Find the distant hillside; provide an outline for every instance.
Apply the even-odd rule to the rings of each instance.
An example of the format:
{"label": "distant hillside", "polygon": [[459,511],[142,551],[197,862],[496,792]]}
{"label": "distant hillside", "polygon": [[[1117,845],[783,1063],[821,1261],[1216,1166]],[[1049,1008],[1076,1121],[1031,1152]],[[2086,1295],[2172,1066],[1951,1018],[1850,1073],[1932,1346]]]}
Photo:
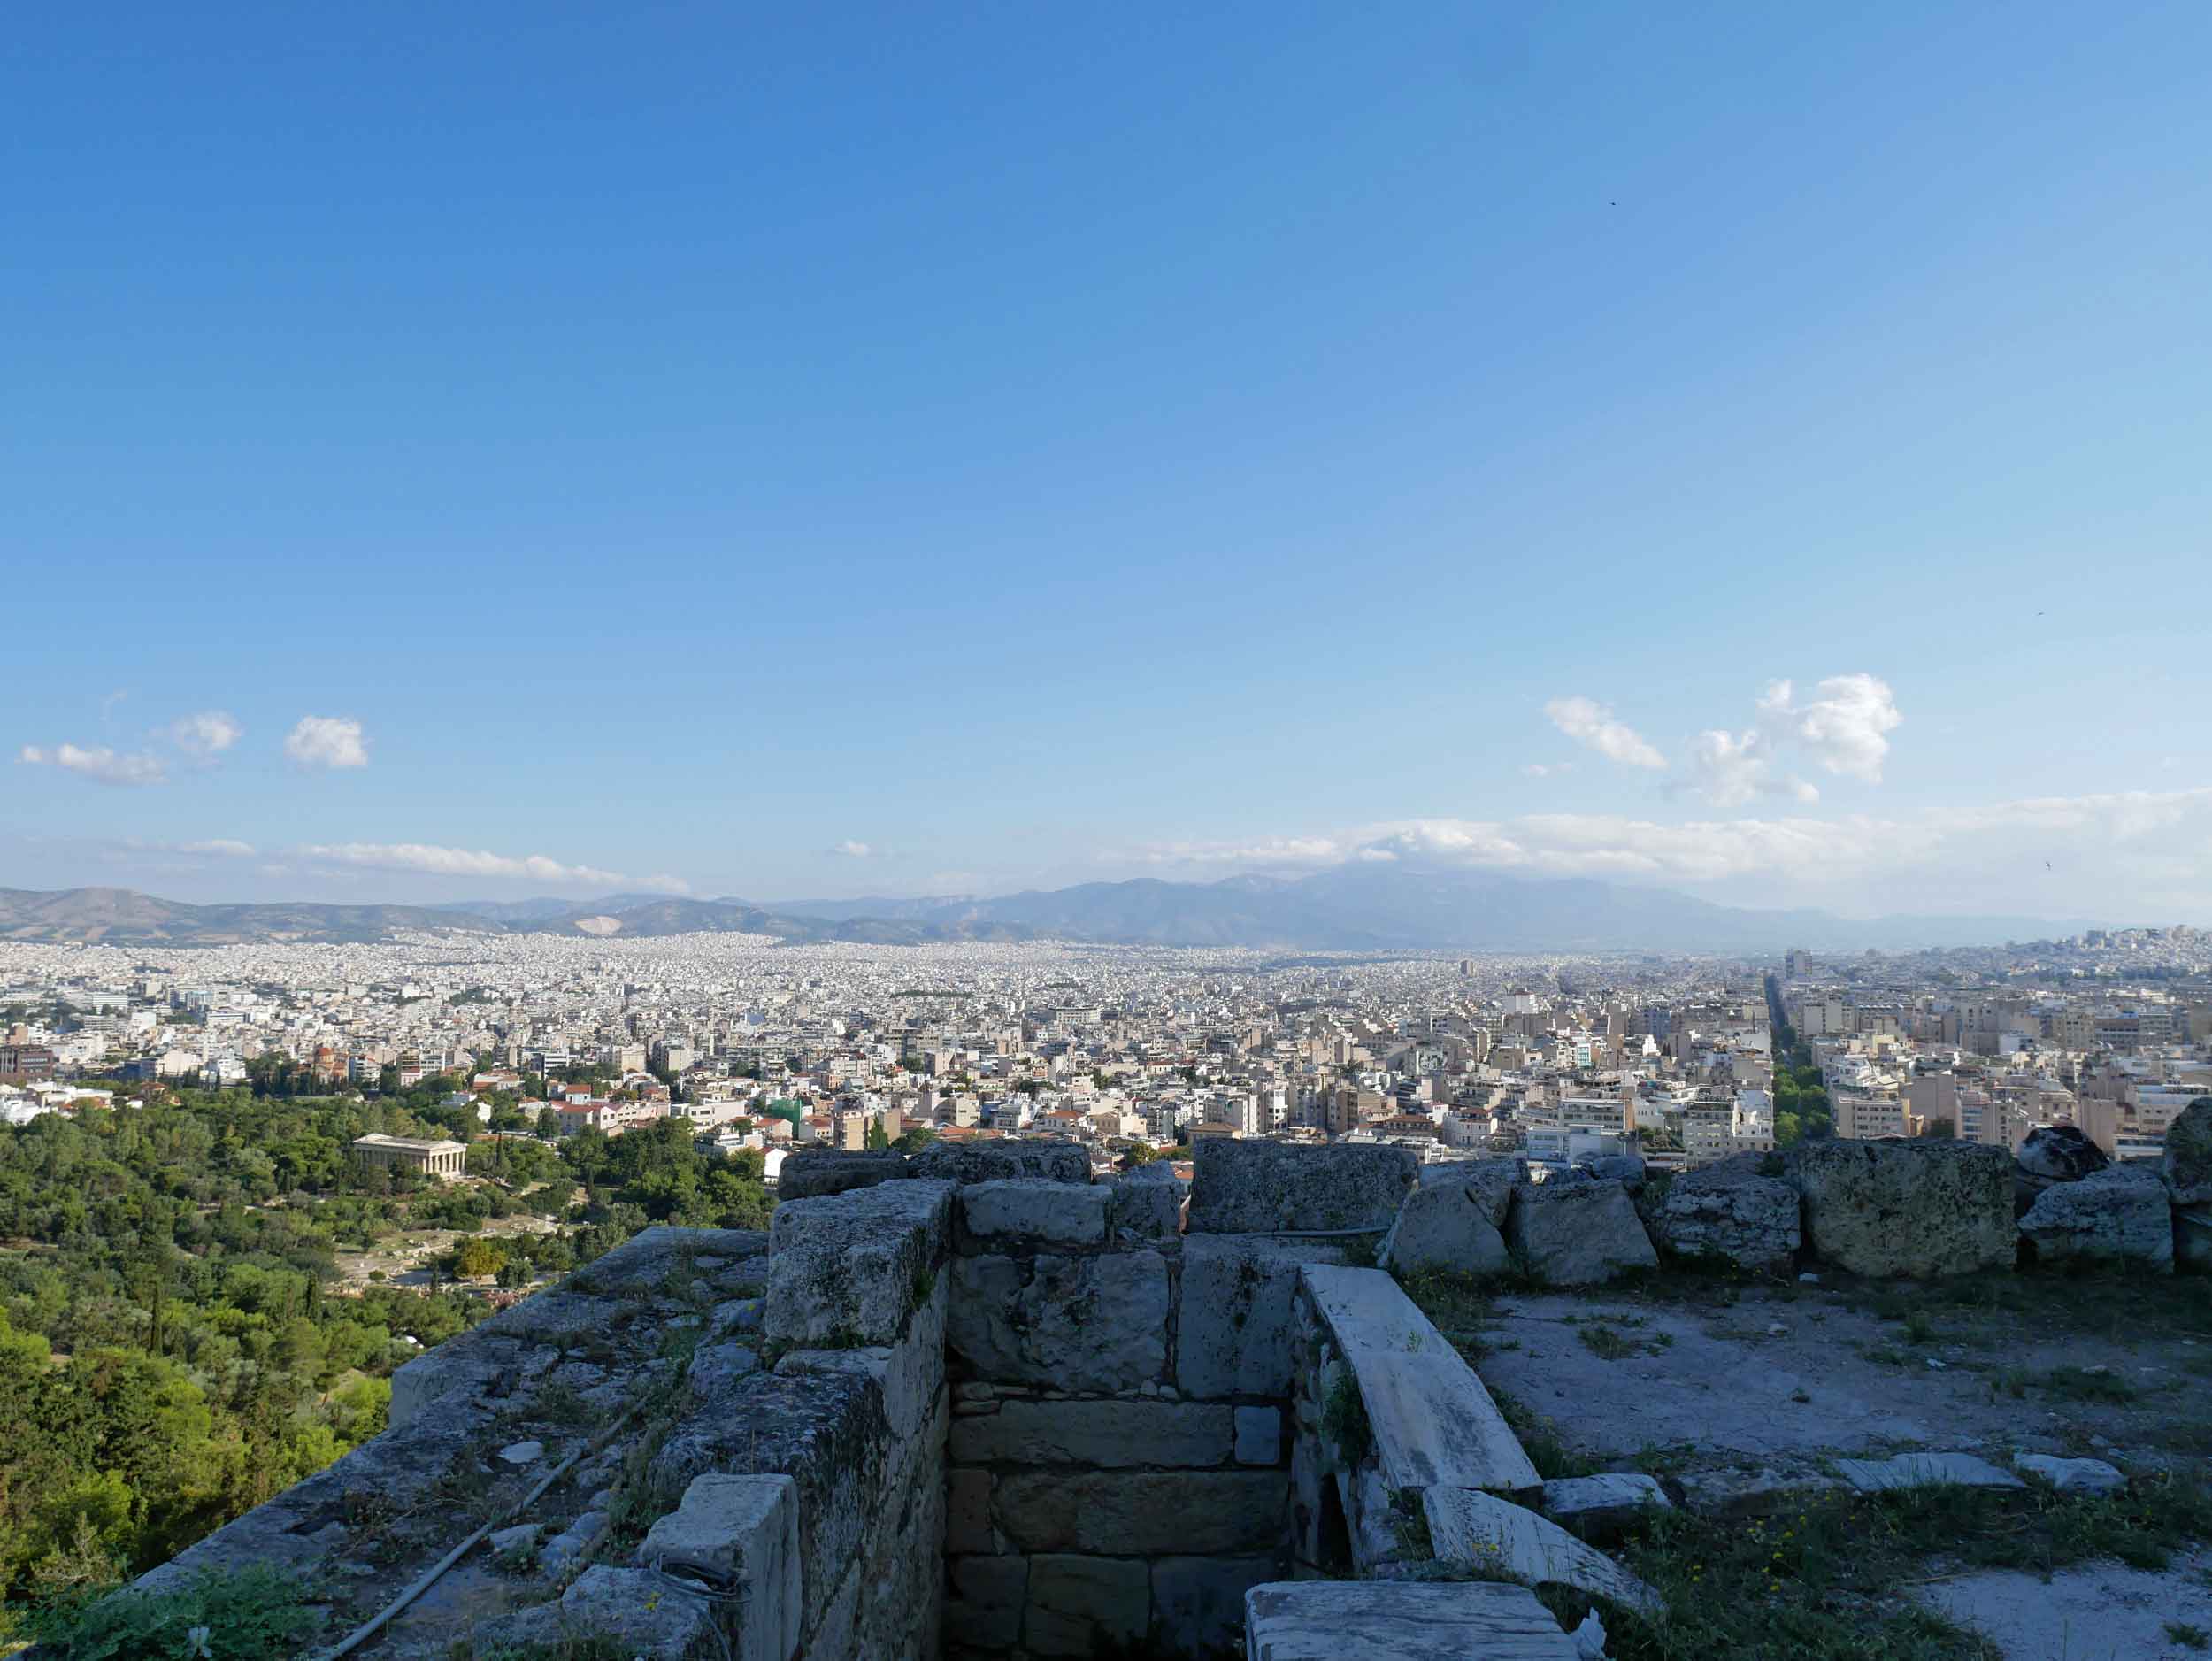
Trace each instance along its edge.
{"label": "distant hillside", "polygon": [[396,932],[548,933],[593,938],[647,938],[692,933],[744,933],[797,942],[843,942],[888,945],[1054,938],[1091,942],[1344,950],[1423,949],[1521,951],[1645,950],[1763,954],[1798,945],[1824,950],[1897,950],[1982,944],[2075,933],[2090,924],[2002,917],[1891,917],[1857,923],[1817,911],[1763,911],[1724,906],[1676,893],[1578,879],[1531,879],[1491,873],[1379,863],[1341,866],[1302,879],[1239,877],[1205,885],[1144,879],[982,898],[755,903],[619,894],[588,902],[541,899],[426,907],[300,904],[190,905],[119,889],[89,888],[49,893],[0,889],[0,939],[189,946],[263,941],[361,942],[387,939]]}
{"label": "distant hillside", "polygon": [[54,892],[0,889],[0,940],[145,945],[204,946],[258,942],[366,943],[382,941],[403,930],[497,932],[499,926],[457,913],[419,907],[295,903],[195,905],[120,889],[84,888]]}

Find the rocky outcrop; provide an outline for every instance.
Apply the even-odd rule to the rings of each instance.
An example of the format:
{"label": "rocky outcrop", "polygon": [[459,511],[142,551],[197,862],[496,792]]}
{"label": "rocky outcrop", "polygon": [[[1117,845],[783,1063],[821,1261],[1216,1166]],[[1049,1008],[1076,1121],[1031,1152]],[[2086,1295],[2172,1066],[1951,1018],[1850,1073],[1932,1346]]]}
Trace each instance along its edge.
{"label": "rocky outcrop", "polygon": [[2176,1204],[2184,1206],[2212,1203],[2212,1096],[2194,1098],[2168,1127],[2160,1171]]}
{"label": "rocky outcrop", "polygon": [[1639,1197],[1639,1209],[1657,1247],[1676,1257],[1719,1261],[1752,1273],[1776,1274],[1792,1267],[1801,1243],[1801,1198],[1794,1184],[1768,1171],[1769,1157],[1750,1154],[1681,1173],[1660,1189],[1654,1182]]}
{"label": "rocky outcrop", "polygon": [[1514,1259],[1532,1277],[1548,1285],[1571,1286],[1603,1283],[1627,1271],[1656,1266],[1656,1253],[1624,1185],[1617,1180],[1525,1184],[1516,1189],[1504,1235]]}
{"label": "rocky outcrop", "polygon": [[2175,1257],[2175,1224],[2166,1186],[2156,1172],[2141,1164],[2109,1166],[2075,1181],[2055,1184],[2040,1193],[2018,1224],[2021,1235],[2033,1245],[2038,1262],[2085,1261],[2131,1264],[2158,1271],[2170,1271]]}
{"label": "rocky outcrop", "polygon": [[1802,1144],[1791,1157],[1801,1191],[1805,1243],[1824,1261],[1862,1275],[1932,1278],[2008,1266],[2016,1254],[2011,1159],[2003,1149],[1941,1139],[1864,1141],[1825,1140]]}

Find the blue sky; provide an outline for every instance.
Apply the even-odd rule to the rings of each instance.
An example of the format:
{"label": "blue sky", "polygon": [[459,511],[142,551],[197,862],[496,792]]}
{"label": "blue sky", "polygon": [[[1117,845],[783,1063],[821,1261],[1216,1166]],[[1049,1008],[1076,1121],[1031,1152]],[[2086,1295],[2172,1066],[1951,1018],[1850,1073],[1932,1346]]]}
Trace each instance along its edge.
{"label": "blue sky", "polygon": [[15,21],[0,58],[12,135],[0,197],[0,585],[12,623],[0,699],[0,886],[120,883],[188,898],[422,898],[675,886],[760,897],[959,890],[1416,857],[1661,883],[1744,903],[2212,920],[2212,12],[2200,5],[916,8],[531,5],[40,9]]}

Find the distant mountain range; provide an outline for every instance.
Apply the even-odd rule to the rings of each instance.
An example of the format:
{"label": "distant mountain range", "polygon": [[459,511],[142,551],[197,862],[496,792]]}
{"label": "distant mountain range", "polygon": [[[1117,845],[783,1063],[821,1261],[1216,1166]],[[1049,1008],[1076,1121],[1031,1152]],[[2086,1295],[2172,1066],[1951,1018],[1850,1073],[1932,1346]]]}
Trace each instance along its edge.
{"label": "distant mountain range", "polygon": [[638,939],[703,931],[759,934],[798,942],[841,942],[897,945],[952,941],[1060,939],[1090,942],[1343,950],[1434,949],[1474,951],[1659,951],[1765,953],[1796,946],[1831,950],[1964,946],[2070,934],[2098,924],[2001,916],[1887,917],[1860,922],[1811,910],[1770,911],[1724,906],[1673,892],[1577,879],[1528,879],[1490,873],[1378,863],[1344,865],[1300,879],[1242,876],[1207,884],[1138,879],[990,897],[772,902],[619,894],[585,903],[550,898],[413,906],[285,904],[193,905],[120,889],[85,888],[50,892],[0,889],[0,940],[188,947],[255,942],[371,942],[412,930]]}

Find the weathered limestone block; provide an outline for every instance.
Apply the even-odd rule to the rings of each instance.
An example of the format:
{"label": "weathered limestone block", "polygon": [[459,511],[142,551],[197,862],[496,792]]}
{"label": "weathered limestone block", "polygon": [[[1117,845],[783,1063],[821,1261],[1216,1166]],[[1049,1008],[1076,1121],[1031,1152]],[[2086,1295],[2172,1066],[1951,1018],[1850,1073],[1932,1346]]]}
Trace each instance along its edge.
{"label": "weathered limestone block", "polygon": [[1121,1245],[1160,1242],[1164,1249],[1179,1250],[1182,1207],[1186,1187],[1164,1161],[1156,1161],[1129,1173],[1105,1188],[1110,1196],[1109,1229],[1110,1240]]}
{"label": "weathered limestone block", "polygon": [[1108,1646],[1132,1646],[1145,1638],[1149,1617],[1148,1574],[1144,1563],[1110,1557],[1047,1554],[1031,1558],[1023,1630],[1024,1648],[1039,1657],[1089,1657]]}
{"label": "weathered limestone block", "polygon": [[692,1480],[676,1511],[657,1519],[638,1550],[638,1562],[680,1579],[699,1580],[716,1591],[745,1593],[739,1608],[739,1654],[784,1657],[793,1655],[802,1637],[802,1595],[797,1486],[788,1475],[704,1473]]}
{"label": "weathered limestone block", "polygon": [[931,1414],[937,1409],[944,1381],[945,1311],[949,1301],[949,1288],[938,1284],[917,1310],[904,1337],[897,1344],[794,1351],[780,1358],[776,1371],[786,1377],[803,1373],[847,1373],[872,1380],[880,1391],[881,1406],[893,1436],[902,1441],[918,1434]]}
{"label": "weathered limestone block", "polygon": [[990,1503],[996,1479],[988,1470],[955,1465],[947,1472],[946,1552],[957,1555],[995,1554],[1002,1549],[990,1522]]}
{"label": "weathered limestone block", "polygon": [[1931,1278],[2008,1266],[2016,1256],[2011,1157],[2001,1148],[1942,1139],[1865,1141],[1825,1140],[1801,1144],[1792,1156],[1803,1201],[1805,1242],[1822,1260],[1862,1275]]}
{"label": "weathered limestone block", "polygon": [[1029,1179],[1066,1183],[1085,1183],[1090,1180],[1089,1157],[1083,1148],[1073,1142],[1041,1140],[978,1142],[935,1142],[910,1157],[908,1173],[916,1178],[947,1180],[965,1185],[1007,1179]]}
{"label": "weathered limestone block", "polygon": [[1531,1511],[1477,1490],[1437,1488],[1424,1490],[1423,1503],[1436,1558],[1445,1561],[1470,1563],[1531,1586],[1549,1582],[1566,1584],[1653,1614],[1662,1603],[1652,1588],[1556,1525]]}
{"label": "weathered limestone block", "polygon": [[2075,1125],[2039,1126],[2030,1130],[2015,1157],[2016,1200],[2024,1208],[2039,1193],[2054,1183],[2076,1181],[2107,1167],[2111,1162],[2102,1150]]}
{"label": "weathered limestone block", "polygon": [[1281,1536],[1287,1479],[1280,1471],[1135,1473],[1045,1471],[1002,1478],[994,1500],[997,1526],[1017,1549],[1030,1552],[1231,1555],[1271,1552]]}
{"label": "weathered limestone block", "polygon": [[2176,1207],[2173,1213],[2176,1263],[2181,1266],[2199,1270],[2212,1268],[2212,1203]]}
{"label": "weathered limestone block", "polygon": [[1386,1228],[1415,1182],[1418,1161],[1409,1150],[1384,1144],[1310,1146],[1209,1136],[1193,1147],[1194,1174],[1188,1227],[1190,1234],[1252,1234]]}
{"label": "weathered limestone block", "polygon": [[780,1202],[837,1194],[907,1176],[907,1156],[889,1150],[856,1151],[819,1150],[794,1152],[787,1156],[778,1172],[777,1192]]}
{"label": "weathered limestone block", "polygon": [[1406,1197],[1378,1255],[1380,1267],[1399,1274],[1432,1271],[1493,1276],[1507,1269],[1509,1259],[1504,1240],[1487,1213],[1484,1196],[1475,1186],[1420,1186]]}
{"label": "weathered limestone block", "polygon": [[1577,1661],[1582,1653],[1549,1611],[1526,1587],[1489,1581],[1432,1584],[1379,1581],[1307,1580],[1256,1585],[1246,1594],[1246,1654],[1249,1661],[1439,1661],[1441,1657],[1484,1661]]}
{"label": "weathered limestone block", "polygon": [[1838,1459],[1833,1465],[1844,1481],[1860,1493],[1874,1493],[1922,1487],[1951,1486],[1991,1489],[2018,1489],[2025,1487],[2021,1479],[1974,1455],[1962,1452],[1912,1452],[1878,1460]]}
{"label": "weathered limestone block", "polygon": [[1030,1559],[1021,1556],[956,1557],[948,1559],[950,1596],[945,1611],[946,1626],[964,1643],[985,1649],[1010,1648],[1019,1641],[1026,1601]]}
{"label": "weathered limestone block", "polygon": [[1216,1398],[1240,1394],[1287,1398],[1291,1392],[1291,1345],[1298,1271],[1305,1264],[1341,1264],[1343,1249],[1333,1242],[1246,1236],[1192,1234],[1185,1239],[1176,1352],[1176,1381],[1186,1397]]}
{"label": "weathered limestone block", "polygon": [[[1239,1443],[1235,1411],[1225,1404],[1140,1400],[1009,1401],[991,1415],[956,1419],[951,1430],[949,1457],[957,1464],[1072,1465],[1088,1467],[1207,1467],[1225,1464]],[[1274,1463],[1274,1409],[1264,1410],[1270,1421],[1268,1464]]]}
{"label": "weathered limestone block", "polygon": [[1527,1183],[1516,1190],[1505,1232],[1508,1246],[1534,1276],[1549,1285],[1600,1284],[1628,1270],[1656,1266],[1656,1254],[1624,1187],[1617,1180]]}
{"label": "weathered limestone block", "polygon": [[1424,1163],[1417,1169],[1417,1187],[1423,1190],[1436,1188],[1468,1189],[1494,1227],[1503,1227],[1515,1187],[1528,1180],[1527,1159],[1516,1156],[1461,1161],[1449,1160]]}
{"label": "weathered limestone block", "polygon": [[2018,1225],[2020,1234],[2033,1243],[2038,1261],[2056,1262],[2072,1258],[2107,1262],[2126,1261],[2164,1272],[2172,1269],[2175,1253],[2175,1222],[2166,1184],[2147,1164],[2123,1164],[2107,1167],[2075,1181],[2055,1184],[2040,1192]]}
{"label": "weathered limestone block", "polygon": [[1655,1479],[1642,1473],[1610,1473],[1586,1477],[1555,1479],[1542,1484],[1541,1508],[1548,1518],[1586,1539],[1607,1539],[1641,1519],[1647,1511],[1671,1510],[1671,1503]]}
{"label": "weathered limestone block", "polygon": [[2044,1479],[2060,1494],[2107,1495],[2120,1492],[2127,1487],[2127,1478],[2120,1470],[2106,1462],[2092,1458],[2070,1458],[2038,1454],[2016,1454],[2013,1462],[2018,1469]]}
{"label": "weathered limestone block", "polygon": [[894,1343],[948,1254],[953,1186],[946,1182],[902,1180],[822,1197],[780,1203],[773,1214],[764,1330],[770,1341],[787,1344]]}
{"label": "weathered limestone block", "polygon": [[1155,1250],[1076,1257],[1044,1254],[1029,1260],[994,1256],[958,1258],[952,1266],[952,1296],[947,1317],[950,1350],[972,1376],[1074,1391],[1118,1392],[1163,1378],[1170,1297],[1166,1258]]}
{"label": "weathered limestone block", "polygon": [[1158,1655],[1185,1657],[1212,1656],[1235,1651],[1242,1634],[1244,1597],[1248,1588],[1279,1576],[1283,1566],[1272,1557],[1177,1557],[1162,1558],[1151,1564],[1152,1650]]}
{"label": "weathered limestone block", "polygon": [[1273,1406],[1248,1406],[1234,1409],[1234,1457],[1240,1465],[1273,1465],[1280,1462],[1282,1441],[1282,1413]]}
{"label": "weathered limestone block", "polygon": [[1390,1277],[1378,1270],[1316,1265],[1301,1270],[1302,1283],[1316,1319],[1333,1341],[1358,1392],[1372,1455],[1392,1491],[1439,1485],[1519,1491],[1537,1487],[1539,1475],[1477,1374]]}
{"label": "weathered limestone block", "polygon": [[470,1636],[478,1652],[572,1653],[595,1641],[618,1646],[622,1652],[674,1658],[703,1657],[718,1653],[709,1602],[672,1590],[649,1570],[603,1564],[588,1566],[557,1603],[541,1604],[479,1624]]}
{"label": "weathered limestone block", "polygon": [[961,1189],[960,1203],[965,1236],[1000,1250],[1031,1246],[1080,1247],[1102,1244],[1106,1237],[1108,1207],[1112,1191],[1110,1187],[1060,1183],[1032,1179],[1010,1179],[972,1184]]}
{"label": "weathered limestone block", "polygon": [[1778,1176],[1760,1173],[1758,1156],[1746,1156],[1676,1175],[1659,1196],[1649,1187],[1640,1207],[1655,1244],[1678,1257],[1722,1260],[1754,1273],[1779,1273],[1793,1265],[1801,1243],[1801,1200],[1795,1186]]}
{"label": "weathered limestone block", "polygon": [[2185,1206],[2212,1202],[2212,1095],[2194,1098],[2168,1127],[2160,1168],[2175,1203]]}

